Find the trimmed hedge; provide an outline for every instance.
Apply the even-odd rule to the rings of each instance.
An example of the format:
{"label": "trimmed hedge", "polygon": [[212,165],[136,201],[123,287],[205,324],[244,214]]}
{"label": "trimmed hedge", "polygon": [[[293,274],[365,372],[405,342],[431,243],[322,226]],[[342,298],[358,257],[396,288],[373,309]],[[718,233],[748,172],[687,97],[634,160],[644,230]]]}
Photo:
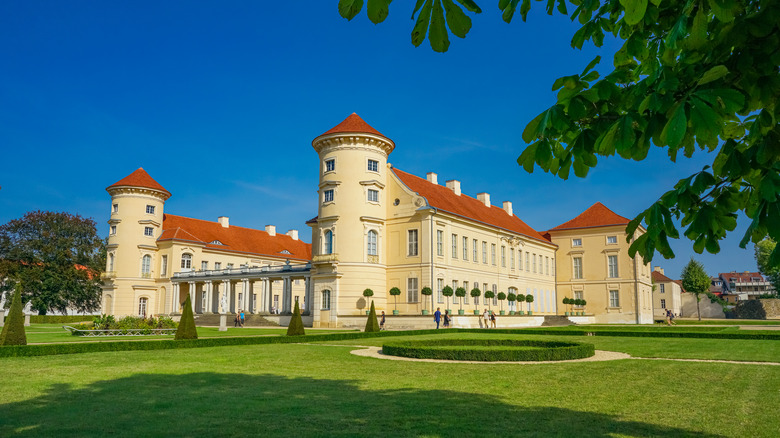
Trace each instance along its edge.
{"label": "trimmed hedge", "polygon": [[23,310],[21,300],[21,285],[17,284],[12,300],[8,317],[5,320],[4,325],[0,334],[0,346],[22,346],[27,344],[25,331]]}
{"label": "trimmed hedge", "polygon": [[369,315],[368,314],[366,325],[364,331],[369,333],[374,332],[379,332],[380,328],[378,322],[374,304],[374,302],[372,299]]}
{"label": "trimmed hedge", "polygon": [[288,336],[300,336],[305,335],[305,330],[303,325],[302,320],[300,309],[297,301],[296,300],[293,314],[290,321],[286,334]]}
{"label": "trimmed hedge", "polygon": [[[780,333],[756,333],[708,332],[676,331],[671,330],[645,331],[613,330],[586,329],[568,330],[521,329],[491,329],[490,333],[532,334],[537,335],[585,336],[641,337],[668,338],[692,338],[715,339],[735,339],[758,340],[780,340]],[[459,331],[475,332],[482,333],[482,330],[474,329],[460,329]]]}
{"label": "trimmed hedge", "polygon": [[97,315],[30,315],[30,324],[61,324],[70,323],[91,322]]}
{"label": "trimmed hedge", "polygon": [[[447,339],[445,340],[408,341],[391,342],[383,344],[382,350],[384,354],[404,357],[428,359],[475,361],[556,361],[577,359],[592,357],[595,353],[595,348],[593,344],[553,341],[494,339],[481,340],[469,339]],[[495,347],[489,349],[449,348],[456,346],[480,346]],[[532,347],[530,350],[516,347]]]}
{"label": "trimmed hedge", "polygon": [[177,341],[199,339],[194,321],[194,317],[189,294],[183,305],[183,309],[181,319],[174,338]]}

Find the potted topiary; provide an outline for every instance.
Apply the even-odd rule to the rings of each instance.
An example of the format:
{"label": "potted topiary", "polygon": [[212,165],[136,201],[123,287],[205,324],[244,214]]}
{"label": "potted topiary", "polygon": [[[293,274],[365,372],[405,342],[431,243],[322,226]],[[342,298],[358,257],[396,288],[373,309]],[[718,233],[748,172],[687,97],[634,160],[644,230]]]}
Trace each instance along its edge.
{"label": "potted topiary", "polygon": [[[370,302],[369,301],[369,298],[374,295],[374,294],[372,290],[373,289],[367,288],[363,291],[362,295],[366,298],[366,303]],[[371,310],[365,310],[367,316]]]}
{"label": "potted topiary", "polygon": [[481,295],[482,294],[480,290],[480,289],[475,287],[470,291],[470,295],[474,298],[474,304],[475,306],[474,315],[479,315],[478,303],[478,299]]}
{"label": "potted topiary", "polygon": [[401,295],[401,290],[397,287],[392,287],[389,291],[390,295],[395,297],[395,308],[393,311],[393,315],[397,315],[400,313],[397,309],[397,296]]}
{"label": "potted topiary", "polygon": [[516,301],[517,297],[515,294],[510,292],[507,296],[507,300],[509,304],[510,312],[509,310],[509,315],[514,315],[516,311],[512,310],[511,310],[513,306],[512,302],[513,303]]}
{"label": "potted topiary", "polygon": [[[568,305],[570,304],[570,300],[568,297],[564,297],[562,301],[562,302],[564,305]],[[570,312],[568,311],[566,311],[564,312],[565,316],[569,316]]]}
{"label": "potted topiary", "polygon": [[448,285],[442,289],[442,295],[446,297],[447,297],[447,303],[446,312],[447,312],[451,315],[452,315],[452,311],[449,307],[449,300],[451,296],[452,296],[454,292],[452,288]]}
{"label": "potted topiary", "polygon": [[486,303],[489,305],[489,308],[492,312],[491,304],[491,300],[495,297],[495,293],[493,291],[487,290],[484,294]]}
{"label": "potted topiary", "polygon": [[525,301],[525,295],[523,294],[517,294],[516,298],[517,302],[518,314],[520,315],[524,315],[524,311],[522,310],[522,306]]}
{"label": "potted topiary", "polygon": [[429,311],[425,308],[427,305],[428,299],[427,297],[430,297],[432,294],[432,290],[431,288],[426,286],[422,288],[421,293],[422,295],[426,297],[425,301],[424,301],[423,305],[424,309],[422,310],[422,314],[424,315],[428,315]]}
{"label": "potted topiary", "polygon": [[586,313],[584,307],[585,307],[587,303],[586,300],[582,299],[581,300],[581,305],[583,308],[582,315],[584,316]]}
{"label": "potted topiary", "polygon": [[[573,305],[579,308],[581,305],[581,299],[573,299],[572,302]],[[572,313],[575,315],[580,315],[580,311],[578,310]]]}
{"label": "potted topiary", "polygon": [[505,293],[501,292],[499,292],[497,296],[500,306],[500,315],[505,315],[505,313],[503,310],[503,301],[506,300],[507,296]]}
{"label": "potted topiary", "polygon": [[525,298],[526,303],[528,303],[528,315],[532,315],[532,311],[530,310],[531,306],[530,306],[531,304],[534,300],[534,296],[530,294],[527,294]]}
{"label": "potted topiary", "polygon": [[466,292],[465,288],[461,287],[458,287],[454,292],[456,296],[460,298],[459,303],[460,309],[459,307],[458,314],[460,315],[464,315],[464,309],[462,309],[463,298],[466,296]]}

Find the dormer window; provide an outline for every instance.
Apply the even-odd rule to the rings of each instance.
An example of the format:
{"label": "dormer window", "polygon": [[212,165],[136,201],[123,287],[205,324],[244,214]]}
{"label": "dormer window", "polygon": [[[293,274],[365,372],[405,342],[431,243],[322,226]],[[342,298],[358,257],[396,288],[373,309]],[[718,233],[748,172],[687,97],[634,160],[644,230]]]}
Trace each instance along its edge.
{"label": "dormer window", "polygon": [[221,241],[217,240],[212,240],[214,241],[209,242],[210,244],[217,245],[224,245]]}
{"label": "dormer window", "polygon": [[280,254],[290,255],[292,253],[290,252],[289,251],[285,249],[285,250],[280,251]]}

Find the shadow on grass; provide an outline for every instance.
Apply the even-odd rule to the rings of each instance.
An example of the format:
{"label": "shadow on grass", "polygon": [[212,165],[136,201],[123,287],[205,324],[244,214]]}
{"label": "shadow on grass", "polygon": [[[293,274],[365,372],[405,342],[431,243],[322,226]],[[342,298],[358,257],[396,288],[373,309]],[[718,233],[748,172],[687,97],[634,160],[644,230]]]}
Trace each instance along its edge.
{"label": "shadow on grass", "polygon": [[443,390],[369,390],[359,388],[355,381],[290,378],[271,375],[195,373],[179,375],[159,374],[141,374],[109,381],[99,381],[82,388],[59,385],[52,386],[40,397],[22,402],[0,405],[0,436],[28,436],[32,437],[75,436],[283,436],[294,438],[316,436],[409,436],[450,437],[503,435],[508,436],[573,436],[610,437],[616,435],[637,437],[664,436],[711,437],[716,436],[693,431],[619,419],[614,416],[547,407],[524,408],[507,404],[492,396]]}

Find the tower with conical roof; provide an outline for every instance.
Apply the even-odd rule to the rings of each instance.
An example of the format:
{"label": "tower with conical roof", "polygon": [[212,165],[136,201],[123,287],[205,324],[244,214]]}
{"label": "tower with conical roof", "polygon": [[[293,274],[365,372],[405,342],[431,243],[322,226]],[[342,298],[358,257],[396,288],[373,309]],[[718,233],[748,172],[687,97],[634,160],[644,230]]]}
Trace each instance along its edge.
{"label": "tower with conical roof", "polygon": [[312,228],[312,276],[315,302],[313,319],[315,326],[336,326],[340,317],[364,315],[371,302],[362,296],[365,289],[372,289],[375,295],[371,298],[382,308],[386,302],[386,251],[384,243],[387,196],[385,192],[388,174],[387,158],[396,145],[354,113],[342,122],[313,140],[312,145],[319,156],[318,216],[308,223]]}
{"label": "tower with conical roof", "polygon": [[158,269],[166,269],[157,258],[157,239],[162,232],[164,203],[172,194],[151,177],[143,168],[139,168],[126,177],[106,188],[111,197],[106,274],[104,274],[103,301],[103,313],[117,315],[149,315],[168,312],[163,307],[165,297],[159,297],[154,278]]}

